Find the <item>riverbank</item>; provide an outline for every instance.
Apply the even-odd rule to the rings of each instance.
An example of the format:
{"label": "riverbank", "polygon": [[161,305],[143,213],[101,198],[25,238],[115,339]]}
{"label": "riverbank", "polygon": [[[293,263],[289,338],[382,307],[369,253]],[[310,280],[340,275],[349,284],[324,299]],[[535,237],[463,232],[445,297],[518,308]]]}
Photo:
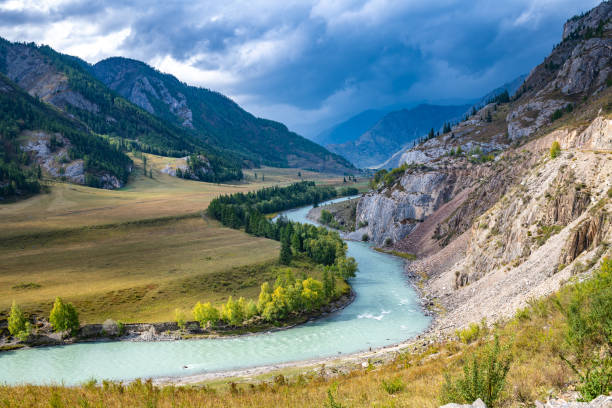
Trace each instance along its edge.
{"label": "riverbank", "polygon": [[356,296],[354,291],[348,285],[348,290],[333,301],[315,311],[298,315],[275,324],[259,320],[250,325],[242,326],[235,326],[225,325],[212,328],[201,328],[197,321],[191,321],[185,322],[185,328],[180,328],[177,322],[138,323],[124,324],[110,320],[102,324],[89,324],[81,326],[76,336],[71,336],[67,333],[55,333],[46,319],[35,321],[36,332],[23,342],[5,335],[0,338],[0,352],[37,347],[43,347],[67,345],[86,342],[141,342],[187,340],[240,337],[285,330],[326,317],[343,309],[352,303]]}

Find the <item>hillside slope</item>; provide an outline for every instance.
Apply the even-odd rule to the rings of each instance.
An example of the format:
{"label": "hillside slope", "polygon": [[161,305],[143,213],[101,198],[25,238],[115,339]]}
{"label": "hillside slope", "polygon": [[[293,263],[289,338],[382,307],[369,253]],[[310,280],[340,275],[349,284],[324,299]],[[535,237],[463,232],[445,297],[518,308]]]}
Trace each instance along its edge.
{"label": "hillside slope", "polygon": [[0,199],[36,193],[41,189],[39,181],[44,176],[102,188],[116,188],[125,184],[132,167],[132,161],[115,146],[110,145],[108,141],[90,133],[79,123],[65,116],[60,111],[22,91],[18,86],[5,76],[0,73],[0,143],[3,147],[0,151]]}
{"label": "hillside slope", "polygon": [[171,75],[162,73],[139,61],[123,58],[110,58],[99,62],[92,67],[92,71],[98,79],[130,101],[156,117],[188,130],[202,140],[231,152],[254,165],[262,164],[280,167],[300,167],[340,173],[353,171],[351,164],[341,157],[331,153],[324,148],[288,130],[285,125],[269,120],[254,117],[230,99],[220,93],[201,88],[186,85]]}
{"label": "hillside slope", "polygon": [[[377,245],[390,245],[396,250],[417,254],[418,260],[408,265],[408,273],[423,280],[423,287],[432,301],[445,311],[437,323],[442,328],[452,328],[485,317],[493,320],[510,315],[529,300],[552,292],[570,277],[591,270],[610,249],[612,196],[612,3],[604,2],[587,14],[569,20],[564,27],[563,40],[541,64],[533,69],[512,101],[486,105],[446,133],[405,151],[400,158],[404,166],[389,173],[379,172],[377,188],[362,198],[357,207],[356,224],[363,226],[352,235],[358,240],[365,234]],[[550,153],[552,142],[559,142],[561,151]]]}
{"label": "hillside slope", "polygon": [[207,143],[196,135],[158,119],[120,96],[92,76],[86,63],[77,58],[61,54],[46,46],[38,46],[34,44],[12,43],[0,38],[0,72],[4,74],[30,95],[55,107],[76,122],[89,133],[110,137],[125,150],[136,150],[168,156],[178,157],[193,154],[201,154],[206,157],[209,171],[204,179],[208,181],[222,181],[241,177],[241,164],[235,156]]}
{"label": "hillside slope", "polygon": [[359,167],[374,167],[382,164],[394,153],[409,143],[413,142],[433,128],[438,130],[444,123],[459,119],[467,110],[470,106],[440,106],[423,104],[411,109],[405,109],[388,113],[371,128],[356,140],[340,144],[328,145],[330,150],[342,155]]}

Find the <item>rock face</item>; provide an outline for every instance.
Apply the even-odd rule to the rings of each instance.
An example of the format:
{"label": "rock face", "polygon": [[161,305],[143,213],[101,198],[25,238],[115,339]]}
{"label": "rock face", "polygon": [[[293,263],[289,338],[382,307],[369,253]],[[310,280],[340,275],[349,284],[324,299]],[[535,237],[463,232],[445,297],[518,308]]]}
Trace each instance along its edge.
{"label": "rock face", "polygon": [[599,396],[599,397],[589,402],[567,402],[561,399],[556,399],[550,400],[545,403],[538,401],[535,402],[535,407],[538,408],[612,408],[612,397],[608,396]]}
{"label": "rock face", "polygon": [[73,91],[68,84],[68,78],[57,70],[46,58],[34,49],[22,44],[18,44],[7,48],[6,63],[7,76],[30,94],[63,109],[69,106],[85,110],[89,112],[97,113],[99,109],[97,105],[87,99],[81,94]]}
{"label": "rock face", "polygon": [[[59,134],[50,134],[43,132],[32,132],[26,131],[23,136],[28,140],[21,145],[21,150],[30,154],[32,160],[35,164],[40,166],[42,173],[54,178],[61,179],[77,184],[85,184],[85,170],[84,161],[81,159],[71,160],[69,152],[71,145],[71,141]],[[100,187],[106,189],[114,189],[122,187],[124,184],[115,175],[105,172],[101,172],[98,176]]]}
{"label": "rock face", "polygon": [[[436,320],[435,328],[451,331],[483,318],[492,321],[512,315],[530,300],[550,294],[575,275],[587,273],[598,267],[603,258],[612,254],[609,244],[612,240],[612,114],[610,77],[612,40],[608,17],[612,14],[612,3],[605,2],[589,13],[572,21],[572,30],[543,63],[532,71],[515,97],[504,103],[492,103],[475,112],[448,132],[406,151],[402,156],[410,166],[403,172],[392,173],[396,181],[382,180],[377,189],[364,197],[357,208],[357,223],[363,227],[351,237],[358,239],[365,233],[379,246],[391,237],[395,249],[415,254],[420,258],[406,265],[408,275],[422,280],[423,288],[429,299],[434,298],[446,312]],[[549,152],[552,142],[558,142],[562,150],[554,159]],[[563,119],[554,123],[552,114]],[[588,26],[597,28],[589,33]]]}
{"label": "rock face", "polygon": [[479,398],[471,404],[462,404],[450,403],[440,407],[441,408],[486,408],[486,406],[483,401]]}
{"label": "rock face", "polygon": [[153,107],[159,100],[166,106],[170,113],[176,117],[180,125],[187,128],[193,128],[193,113],[189,107],[184,94],[178,91],[171,92],[163,81],[156,77],[145,75],[139,63],[129,60],[117,59],[121,64],[121,69],[115,70],[104,69],[104,65],[99,65],[97,69],[94,66],[94,71],[103,82],[107,83],[109,87],[118,91],[123,94],[132,102],[152,114],[157,114],[161,115],[165,112],[160,111],[159,104],[157,110]]}
{"label": "rock face", "polygon": [[203,140],[216,148],[211,150],[227,149],[233,153],[233,160],[241,160],[248,165],[265,165],[308,168],[335,173],[355,173],[353,166],[345,159],[306,139],[288,130],[286,126],[280,123],[256,117],[247,112],[229,98],[217,92],[187,85],[171,75],[162,73],[142,62],[125,58],[114,57],[100,61],[91,67],[91,71],[100,81],[125,98],[162,120],[185,130],[197,140]]}

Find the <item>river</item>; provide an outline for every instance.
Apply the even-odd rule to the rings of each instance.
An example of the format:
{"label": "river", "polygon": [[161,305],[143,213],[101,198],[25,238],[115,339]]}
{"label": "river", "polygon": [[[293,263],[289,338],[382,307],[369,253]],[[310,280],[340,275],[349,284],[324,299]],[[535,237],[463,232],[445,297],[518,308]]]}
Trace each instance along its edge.
{"label": "river", "polygon": [[[0,383],[13,384],[25,383],[38,384],[62,383],[66,385],[75,385],[91,379],[124,380],[161,377],[184,376],[335,356],[376,348],[401,342],[424,331],[431,319],[422,312],[416,292],[406,280],[401,259],[375,251],[367,243],[348,241],[348,255],[356,258],[359,268],[357,274],[350,282],[356,294],[355,300],[344,309],[329,316],[287,330],[230,338],[145,342],[99,342],[36,348],[0,353]],[[304,223],[313,223],[305,217],[311,207],[304,207],[283,213],[291,220]]]}

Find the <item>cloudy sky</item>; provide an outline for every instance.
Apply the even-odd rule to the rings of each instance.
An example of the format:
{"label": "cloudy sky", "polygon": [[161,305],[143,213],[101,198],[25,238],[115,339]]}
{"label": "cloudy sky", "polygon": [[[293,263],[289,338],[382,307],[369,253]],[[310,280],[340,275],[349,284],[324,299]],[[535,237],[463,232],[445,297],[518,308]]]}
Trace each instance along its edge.
{"label": "cloudy sky", "polygon": [[292,0],[190,1],[165,0],[161,2],[138,0],[91,1],[87,0],[0,0],[0,36],[16,41],[31,41],[47,44],[59,51],[78,56],[92,63],[104,58],[118,55],[142,60],[191,84],[217,90],[231,97],[254,114],[284,122],[291,128],[309,136],[338,121],[366,109],[428,100],[433,101],[475,98],[529,70],[543,59],[560,39],[563,21],[598,4],[598,0],[359,0],[296,1]]}

